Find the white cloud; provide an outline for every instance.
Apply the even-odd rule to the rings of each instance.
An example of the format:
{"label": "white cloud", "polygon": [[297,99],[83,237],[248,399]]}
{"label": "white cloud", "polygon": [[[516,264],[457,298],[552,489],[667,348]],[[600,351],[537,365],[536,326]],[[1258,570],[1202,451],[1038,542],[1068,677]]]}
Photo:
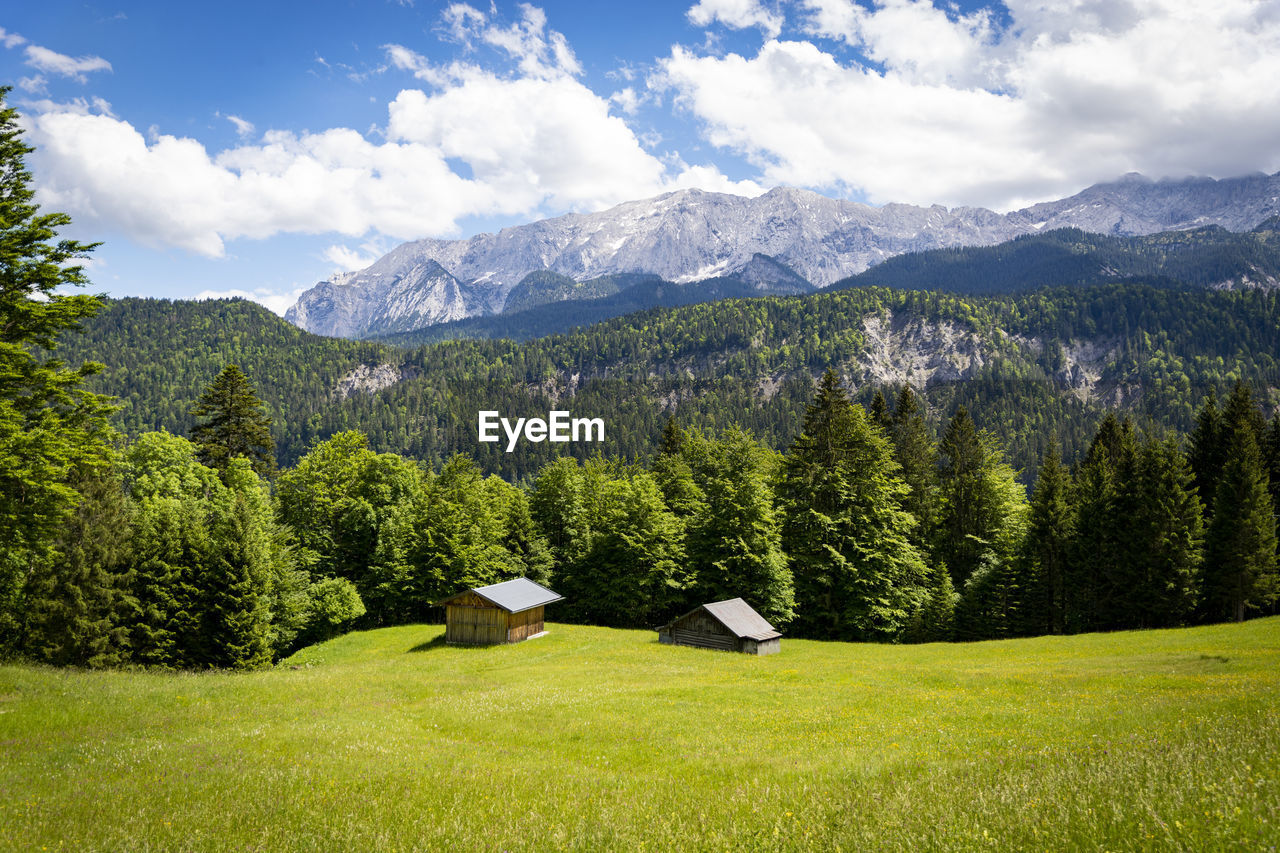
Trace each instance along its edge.
{"label": "white cloud", "polygon": [[39,74],[28,77],[19,78],[18,85],[22,90],[31,94],[44,94],[47,90],[47,79]]}
{"label": "white cloud", "polygon": [[694,26],[706,27],[716,21],[735,29],[760,28],[768,38],[776,38],[782,30],[783,20],[781,15],[764,8],[758,0],[701,0],[687,11],[687,17]]}
{"label": "white cloud", "polygon": [[260,288],[250,291],[239,289],[217,290],[203,290],[195,295],[194,300],[242,298],[253,301],[264,306],[281,317],[298,299],[309,287],[301,286],[285,292],[274,291],[267,288]]}
{"label": "white cloud", "polygon": [[448,7],[442,17],[450,37],[472,49],[477,42],[497,49],[516,63],[520,73],[527,76],[544,77],[581,74],[582,68],[562,33],[547,29],[547,19],[544,11],[527,3],[520,3],[520,19],[505,26],[495,19],[498,15],[493,7],[488,13],[464,3],[455,3]]}
{"label": "white cloud", "polygon": [[100,71],[112,71],[112,66],[108,61],[98,56],[71,57],[38,45],[30,44],[25,48],[26,64],[38,70],[72,78],[82,83],[87,82],[86,73]]}
{"label": "white cloud", "polygon": [[332,245],[326,248],[323,254],[323,258],[334,265],[336,272],[348,272],[360,270],[369,266],[387,251],[387,247],[376,243],[363,243],[359,250],[352,249],[345,245]]}
{"label": "white cloud", "polygon": [[[269,237],[281,233],[380,235],[399,240],[458,235],[458,222],[471,217],[528,216],[590,210],[690,185],[754,194],[761,190],[755,182],[731,182],[711,166],[691,166],[678,159],[667,162],[649,153],[610,102],[577,80],[567,45],[561,51],[539,11],[525,6],[520,23],[508,27],[464,14],[474,38],[492,41],[508,54],[516,71],[506,76],[465,62],[439,66],[405,47],[386,46],[388,61],[430,83],[430,90],[405,89],[388,106],[388,126],[367,135],[344,127],[302,134],[268,130],[258,139],[215,154],[198,141],[152,129],[145,133],[109,113],[109,105],[39,103],[27,117],[40,181],[40,203],[71,213],[80,225],[100,223],[151,246],[172,246],[210,257],[224,256],[227,239]],[[339,247],[325,257],[339,266],[354,264],[358,256]]]}
{"label": "white cloud", "polygon": [[225,118],[234,126],[239,137],[243,138],[251,136],[256,126],[251,122],[235,115],[226,115]]}
{"label": "white cloud", "polygon": [[871,9],[845,0],[805,0],[805,31],[850,45],[880,68],[824,50],[810,41],[766,41],[755,56],[706,56],[677,46],[663,62],[657,84],[674,90],[678,102],[702,122],[711,143],[746,155],[768,181],[866,193],[871,200],[981,204],[1002,208],[1079,189],[1082,185],[1134,170],[1155,176],[1195,173],[1221,175],[1280,168],[1280,89],[1260,82],[1280,78],[1280,18],[1266,0],[1230,0],[1212,5],[1186,0],[1134,0],[1130,2],[1009,0],[1010,25],[1000,30],[986,11],[962,16],[924,0],[881,0]]}
{"label": "white cloud", "polygon": [[19,34],[6,31],[4,28],[0,28],[0,45],[7,49],[11,49],[26,43],[26,39]]}

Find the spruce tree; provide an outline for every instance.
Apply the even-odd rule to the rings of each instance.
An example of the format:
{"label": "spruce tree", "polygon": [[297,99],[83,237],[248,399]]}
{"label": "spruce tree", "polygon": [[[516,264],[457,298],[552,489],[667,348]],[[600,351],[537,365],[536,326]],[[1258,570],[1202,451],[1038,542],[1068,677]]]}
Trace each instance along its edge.
{"label": "spruce tree", "polygon": [[1126,529],[1131,520],[1121,512],[1121,503],[1132,499],[1124,490],[1132,486],[1120,473],[1136,471],[1136,450],[1131,423],[1123,423],[1110,411],[1103,419],[1075,476],[1076,532],[1069,557],[1064,600],[1064,628],[1070,634],[1107,628],[1123,607],[1123,589],[1118,586],[1117,572],[1128,572],[1130,568],[1127,552],[1130,542]]}
{"label": "spruce tree", "polygon": [[50,356],[63,332],[79,329],[80,321],[99,312],[101,301],[85,294],[65,295],[65,288],[85,286],[89,281],[76,261],[85,258],[96,246],[58,237],[57,231],[71,222],[65,213],[40,213],[24,158],[35,149],[23,143],[18,113],[4,103],[12,89],[0,86],[0,647],[15,647],[22,618],[24,589],[29,576],[52,555],[55,539],[81,498],[71,481],[79,467],[95,467],[106,455],[110,437],[106,419],[111,410],[108,398],[82,390],[82,381],[102,368],[89,362],[73,368]]}
{"label": "spruce tree", "polygon": [[1070,474],[1063,465],[1055,436],[1045,454],[1038,473],[1030,504],[1029,526],[1021,558],[1026,568],[1022,627],[1027,634],[1062,633],[1065,628],[1065,603],[1067,580],[1071,573],[1069,563],[1073,538],[1075,534],[1075,508],[1072,501],[1072,486]]}
{"label": "spruce tree", "polygon": [[1250,418],[1242,412],[1233,422],[1226,423],[1225,462],[1219,478],[1212,519],[1206,536],[1202,609],[1203,618],[1213,621],[1232,620],[1241,621],[1249,615],[1269,609],[1280,595],[1280,580],[1277,576],[1276,521],[1266,473],[1256,439],[1256,429]]}
{"label": "spruce tree", "polygon": [[947,641],[953,639],[955,610],[959,598],[954,589],[949,572],[944,565],[936,564],[929,570],[929,583],[928,596],[923,605],[912,618],[908,625],[905,638],[909,642],[919,643]]}
{"label": "spruce tree", "polygon": [[254,471],[261,476],[269,476],[275,472],[275,447],[271,432],[271,421],[249,380],[236,364],[228,364],[204,391],[189,414],[203,420],[191,429],[191,440],[198,446],[200,462],[219,471],[226,471],[231,460],[238,457],[249,458]]}
{"label": "spruce tree", "polygon": [[937,500],[937,450],[925,420],[920,400],[909,385],[904,385],[898,395],[889,431],[893,446],[894,458],[899,465],[901,478],[910,490],[902,499],[902,507],[916,519],[916,524],[908,538],[926,556],[935,533]]}
{"label": "spruce tree", "polygon": [[888,409],[887,402],[882,389],[877,389],[872,399],[868,413],[870,422],[883,431],[887,433],[891,426],[892,416]]}
{"label": "spruce tree", "polygon": [[108,666],[124,663],[128,656],[127,631],[119,626],[122,610],[127,606],[128,582],[127,566],[133,514],[124,494],[118,460],[106,460],[99,466],[78,465],[70,482],[82,498],[56,539],[53,554],[32,578],[26,595],[24,645],[28,655],[53,665]]}
{"label": "spruce tree", "polygon": [[1216,404],[1214,396],[1206,397],[1197,415],[1195,425],[1189,437],[1187,454],[1197,492],[1207,513],[1211,514],[1219,477],[1225,457],[1223,450],[1223,416]]}
{"label": "spruce tree", "polygon": [[982,564],[1007,562],[1015,552],[1025,531],[1026,512],[1025,491],[1016,481],[1015,472],[1004,462],[992,436],[978,430],[964,407],[959,407],[949,423],[939,446],[939,513],[933,558],[945,562],[957,587],[963,589],[969,578]]}
{"label": "spruce tree", "polygon": [[835,374],[829,370],[820,382],[814,402],[807,409],[803,430],[786,456],[779,494],[783,511],[783,544],[790,558],[797,591],[798,631],[811,636],[836,639],[879,640],[895,639],[927,598],[925,563],[907,538],[916,520],[900,508],[908,489],[898,477],[890,445],[860,407],[850,404]]}
{"label": "spruce tree", "polygon": [[1158,441],[1148,438],[1141,446],[1130,528],[1131,545],[1128,554],[1134,565],[1134,580],[1128,594],[1128,616],[1122,627],[1169,627],[1183,624],[1192,614],[1199,589],[1203,541],[1202,507],[1196,492],[1190,466],[1175,440]]}

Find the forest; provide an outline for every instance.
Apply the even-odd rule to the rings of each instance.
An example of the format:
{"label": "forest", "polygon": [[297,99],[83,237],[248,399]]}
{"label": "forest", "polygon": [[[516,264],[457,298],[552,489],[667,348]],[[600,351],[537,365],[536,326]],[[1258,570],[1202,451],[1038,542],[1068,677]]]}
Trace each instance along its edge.
{"label": "forest", "polygon": [[[271,417],[280,465],[292,465],[317,441],[352,428],[367,434],[373,450],[394,452],[438,466],[456,452],[471,453],[483,470],[517,482],[530,479],[557,452],[547,445],[525,445],[512,454],[475,442],[476,411],[539,412],[569,406],[577,415],[606,418],[606,454],[643,462],[652,457],[666,417],[714,432],[737,422],[774,450],[784,450],[796,435],[815,381],[828,367],[838,371],[856,400],[868,406],[876,391],[910,381],[920,395],[931,427],[937,432],[960,405],[1002,441],[1010,462],[1028,484],[1054,432],[1068,463],[1081,458],[1103,413],[1117,406],[1146,429],[1188,432],[1204,396],[1226,394],[1238,379],[1252,386],[1270,411],[1280,382],[1280,291],[1166,288],[1132,283],[1081,288],[1059,287],[1010,296],[975,297],[874,288],[789,297],[737,299],[636,313],[566,333],[520,343],[504,340],[460,340],[403,350],[383,344],[323,338],[300,331],[255,304],[243,301],[174,302],[138,299],[107,300],[100,313],[60,339],[59,356],[74,364],[88,359],[106,365],[85,387],[120,399],[112,424],[129,437],[160,428],[184,435],[194,423],[188,411],[204,385],[227,363],[237,363],[255,383]],[[927,380],[880,381],[868,368],[867,317],[888,318],[897,339],[917,344],[940,368]],[[338,381],[359,366],[388,364],[400,381],[369,393],[335,394]],[[929,355],[928,348],[947,335],[969,340],[956,353]],[[1101,353],[1096,365],[1076,365],[1071,355],[1089,347]],[[1079,387],[1081,370],[1096,370],[1096,381]],[[569,449],[584,460],[590,451],[583,446]]]}
{"label": "forest", "polygon": [[[0,652],[56,665],[256,668],[342,630],[434,619],[433,602],[461,588],[523,575],[552,585],[567,598],[553,618],[607,626],[654,627],[694,603],[740,595],[791,636],[873,642],[964,640],[1240,620],[1275,611],[1280,593],[1275,545],[1280,419],[1274,412],[1279,328],[1275,291],[1195,291],[1131,283],[983,298],[869,287],[790,298],[739,299],[643,312],[537,341],[453,341],[411,350],[309,336],[242,302],[105,301],[79,292],[94,245],[57,237],[70,218],[36,206],[14,110],[0,111],[0,544]],[[975,372],[934,383],[866,382],[867,318],[906,318],[936,330],[969,332],[988,349]],[[477,409],[546,411],[571,396],[577,416],[606,415],[608,443],[579,459],[538,445],[523,453],[484,452],[472,440]],[[1076,396],[1056,378],[1079,340],[1105,341],[1113,353],[1097,381],[1119,395]],[[398,380],[371,394],[334,392],[356,366],[389,363]]]}

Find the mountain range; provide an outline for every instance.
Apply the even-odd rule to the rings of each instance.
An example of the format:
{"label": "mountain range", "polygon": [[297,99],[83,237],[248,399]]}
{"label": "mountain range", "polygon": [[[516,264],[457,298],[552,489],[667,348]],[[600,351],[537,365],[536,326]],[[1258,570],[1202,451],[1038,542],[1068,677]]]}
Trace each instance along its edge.
{"label": "mountain range", "polygon": [[342,337],[374,337],[565,301],[580,305],[617,295],[625,286],[619,276],[651,275],[678,284],[728,278],[755,295],[802,293],[846,279],[897,255],[934,249],[994,245],[1021,236],[1064,228],[1121,237],[1212,226],[1243,232],[1280,213],[1280,173],[1226,179],[1198,178],[1153,181],[1136,174],[1090,187],[1073,196],[1002,214],[982,208],[891,204],[875,207],[792,188],[777,188],[755,198],[687,189],[589,214],[571,214],[459,240],[422,240],[402,244],[363,270],[338,274],[305,292],[284,316],[290,323],[319,334]]}

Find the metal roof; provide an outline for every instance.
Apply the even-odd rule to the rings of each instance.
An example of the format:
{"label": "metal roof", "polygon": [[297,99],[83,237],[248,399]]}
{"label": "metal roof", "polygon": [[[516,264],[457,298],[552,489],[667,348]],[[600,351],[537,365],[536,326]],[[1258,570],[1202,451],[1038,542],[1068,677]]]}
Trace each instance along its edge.
{"label": "metal roof", "polygon": [[508,612],[517,613],[539,606],[562,600],[562,596],[526,578],[519,578],[513,580],[471,589],[470,591]]}
{"label": "metal roof", "polygon": [[762,641],[783,636],[748,604],[741,597],[723,601],[705,604],[700,608],[705,610],[737,637]]}

